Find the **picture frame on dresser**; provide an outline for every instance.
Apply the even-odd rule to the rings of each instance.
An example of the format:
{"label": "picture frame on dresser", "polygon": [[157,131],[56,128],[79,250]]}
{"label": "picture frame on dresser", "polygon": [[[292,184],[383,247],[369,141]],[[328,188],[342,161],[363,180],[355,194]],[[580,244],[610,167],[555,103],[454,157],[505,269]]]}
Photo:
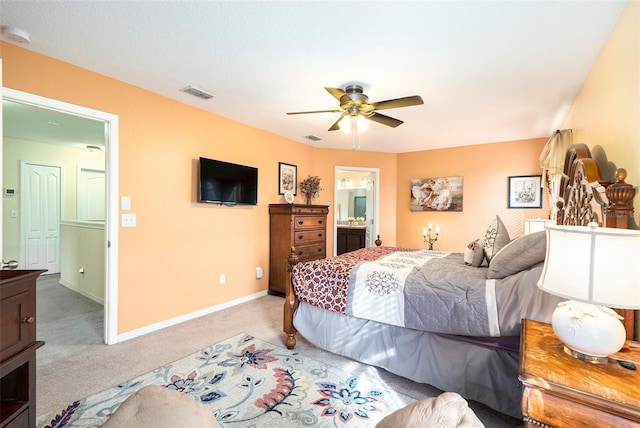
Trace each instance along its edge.
{"label": "picture frame on dresser", "polygon": [[296,165],[280,162],[279,161],[278,178],[278,194],[283,195],[288,192],[294,195],[297,195],[297,167]]}
{"label": "picture frame on dresser", "polygon": [[508,208],[542,208],[542,175],[524,175],[520,176],[508,176]]}

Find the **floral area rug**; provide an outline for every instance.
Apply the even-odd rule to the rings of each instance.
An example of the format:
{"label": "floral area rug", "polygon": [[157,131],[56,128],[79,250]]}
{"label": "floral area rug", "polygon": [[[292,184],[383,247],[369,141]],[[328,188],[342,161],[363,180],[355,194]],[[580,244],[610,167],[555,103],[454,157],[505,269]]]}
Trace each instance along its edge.
{"label": "floral area rug", "polygon": [[76,427],[96,427],[103,423],[125,399],[143,386],[157,384],[186,393],[211,409],[221,427],[372,427],[387,414],[416,400],[387,389],[366,379],[354,377],[336,368],[245,334],[241,334],[109,389],[70,404],[64,408],[38,418],[37,426],[49,428]]}

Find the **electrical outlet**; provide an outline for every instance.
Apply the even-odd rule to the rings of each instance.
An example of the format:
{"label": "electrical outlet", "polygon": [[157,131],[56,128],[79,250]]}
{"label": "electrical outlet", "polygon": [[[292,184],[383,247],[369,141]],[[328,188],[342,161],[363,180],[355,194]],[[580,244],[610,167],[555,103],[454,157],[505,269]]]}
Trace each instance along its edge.
{"label": "electrical outlet", "polygon": [[261,267],[256,267],[256,279],[261,279],[263,275],[263,271]]}
{"label": "electrical outlet", "polygon": [[123,228],[126,227],[136,227],[136,214],[122,214],[121,217],[121,224]]}
{"label": "electrical outlet", "polygon": [[225,284],[226,280],[226,276],[223,272],[223,274],[220,274],[219,279],[219,283],[221,284]]}

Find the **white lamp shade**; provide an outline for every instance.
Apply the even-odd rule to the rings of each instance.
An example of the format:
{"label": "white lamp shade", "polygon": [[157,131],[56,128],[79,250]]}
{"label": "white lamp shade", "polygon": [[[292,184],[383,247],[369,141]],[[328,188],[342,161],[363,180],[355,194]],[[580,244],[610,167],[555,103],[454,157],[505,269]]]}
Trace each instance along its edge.
{"label": "white lamp shade", "polygon": [[588,303],[623,309],[640,309],[640,231],[634,230],[596,227],[591,226],[564,226],[546,225],[547,244],[544,268],[538,283],[538,287],[554,295]]}

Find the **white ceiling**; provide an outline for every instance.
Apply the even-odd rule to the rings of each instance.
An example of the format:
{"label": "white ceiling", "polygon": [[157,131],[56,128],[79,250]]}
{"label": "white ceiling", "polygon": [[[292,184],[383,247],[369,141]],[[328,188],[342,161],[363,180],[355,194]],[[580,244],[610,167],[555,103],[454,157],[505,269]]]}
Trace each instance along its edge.
{"label": "white ceiling", "polygon": [[[338,112],[289,116],[285,112],[336,109],[339,103],[322,87],[343,87],[349,83],[361,83],[372,102],[420,94],[425,105],[386,110],[382,113],[406,122],[395,129],[374,122],[362,137],[362,150],[404,152],[547,136],[560,125],[593,63],[625,7],[625,1],[341,1],[56,1],[0,0],[0,24],[26,30],[32,38],[26,48],[132,84],[176,100],[315,147],[351,148],[351,137],[338,131],[326,131],[339,116]],[[205,101],[179,91],[189,84],[215,94],[215,98]],[[315,143],[303,138],[312,134],[323,139]]]}

